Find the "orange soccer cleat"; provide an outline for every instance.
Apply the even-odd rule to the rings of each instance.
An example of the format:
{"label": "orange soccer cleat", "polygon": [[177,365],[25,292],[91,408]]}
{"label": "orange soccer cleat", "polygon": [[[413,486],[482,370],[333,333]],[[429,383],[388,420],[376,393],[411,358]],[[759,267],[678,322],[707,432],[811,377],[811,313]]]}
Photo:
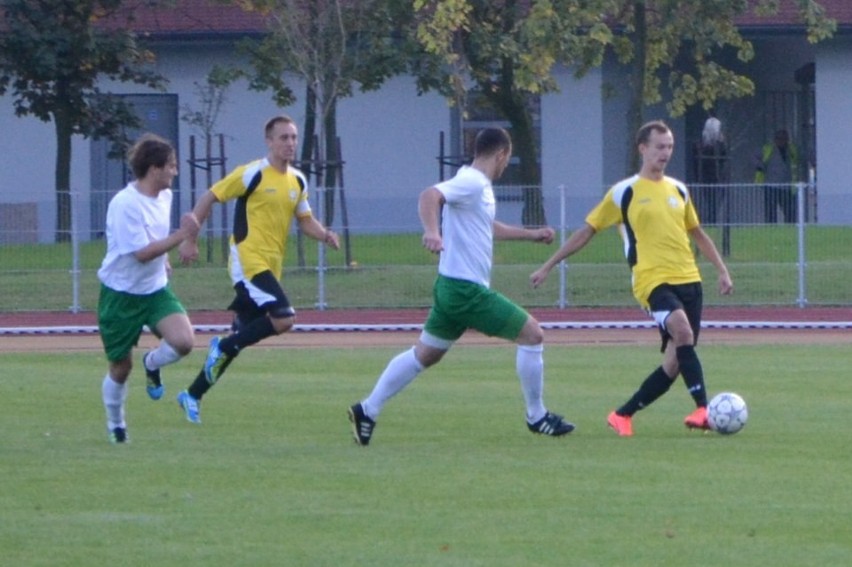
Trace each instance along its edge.
{"label": "orange soccer cleat", "polygon": [[608,415],[607,422],[610,428],[611,428],[620,436],[628,437],[633,435],[632,426],[632,416],[622,416],[613,411]]}
{"label": "orange soccer cleat", "polygon": [[709,430],[710,428],[707,417],[707,407],[699,407],[688,415],[684,420],[684,424],[691,429],[700,429]]}

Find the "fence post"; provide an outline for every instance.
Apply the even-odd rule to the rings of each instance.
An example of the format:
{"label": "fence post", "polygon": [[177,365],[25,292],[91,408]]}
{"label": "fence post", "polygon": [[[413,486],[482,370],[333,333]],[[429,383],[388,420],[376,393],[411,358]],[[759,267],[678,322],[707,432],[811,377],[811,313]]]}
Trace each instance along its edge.
{"label": "fence post", "polygon": [[806,270],[805,233],[805,220],[806,216],[805,205],[805,200],[806,184],[801,182],[796,184],[797,212],[798,269],[798,296],[797,303],[800,308],[804,308],[807,304],[806,291]]}
{"label": "fence post", "polygon": [[[326,252],[324,242],[320,241],[316,243],[318,247],[317,266],[317,302],[315,306],[318,310],[323,311],[328,307],[325,299],[326,293],[325,281],[326,263]],[[325,193],[327,189],[317,187],[317,207],[316,218],[320,219],[323,218],[323,204],[326,197]]]}
{"label": "fence post", "polygon": [[73,313],[79,313],[81,309],[79,296],[80,290],[80,241],[78,231],[79,224],[77,216],[79,212],[79,192],[69,190],[70,208],[71,217],[70,219],[72,262],[71,270],[72,284],[72,304],[69,310]]}
{"label": "fence post", "polygon": [[[560,246],[563,245],[567,237],[566,208],[566,194],[565,185],[559,185],[560,201]],[[558,307],[565,310],[567,303],[566,295],[567,281],[567,262],[564,260],[560,262],[559,269],[560,277]]]}

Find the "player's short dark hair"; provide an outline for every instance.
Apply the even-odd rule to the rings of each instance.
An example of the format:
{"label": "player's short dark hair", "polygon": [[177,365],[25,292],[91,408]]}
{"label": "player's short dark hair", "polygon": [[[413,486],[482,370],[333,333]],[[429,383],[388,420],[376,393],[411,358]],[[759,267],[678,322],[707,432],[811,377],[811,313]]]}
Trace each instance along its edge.
{"label": "player's short dark hair", "polygon": [[163,168],[175,155],[175,150],[171,143],[165,139],[152,133],[146,133],[139,138],[130,149],[128,153],[128,161],[135,179],[141,179],[145,177],[151,167]]}
{"label": "player's short dark hair", "polygon": [[652,132],[656,131],[657,132],[663,134],[671,132],[671,130],[667,124],[661,120],[655,120],[646,123],[642,126],[641,126],[636,135],[636,145],[647,144],[650,138]]}
{"label": "player's short dark hair", "polygon": [[266,122],[264,131],[266,139],[270,137],[274,128],[278,123],[295,124],[295,121],[291,117],[287,115],[281,114],[271,118]]}
{"label": "player's short dark hair", "polygon": [[496,128],[490,127],[479,131],[475,139],[474,150],[474,157],[491,155],[502,149],[507,149],[511,147],[511,138],[508,132],[502,128]]}

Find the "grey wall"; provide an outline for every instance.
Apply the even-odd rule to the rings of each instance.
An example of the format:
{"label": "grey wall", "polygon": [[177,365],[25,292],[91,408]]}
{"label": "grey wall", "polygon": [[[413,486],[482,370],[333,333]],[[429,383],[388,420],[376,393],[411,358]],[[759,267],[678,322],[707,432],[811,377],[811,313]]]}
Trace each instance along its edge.
{"label": "grey wall", "polygon": [[[442,97],[432,94],[418,96],[412,77],[391,79],[381,90],[342,100],[338,109],[339,129],[346,163],[344,175],[351,227],[385,232],[405,228],[417,230],[416,198],[421,190],[438,180],[438,138],[441,131],[450,132],[452,111]],[[558,185],[568,186],[567,222],[576,227],[609,185],[625,176],[627,144],[634,132],[627,132],[623,69],[611,60],[579,81],[565,68],[556,74],[562,92],[545,95],[542,100],[542,155],[545,208],[550,225],[558,223],[560,217]],[[771,37],[755,39],[756,59],[744,68],[753,75],[759,91],[797,89],[792,73],[807,61],[817,60],[818,170],[821,222],[852,222],[848,180],[852,171],[852,161],[846,157],[847,136],[852,120],[846,85],[852,84],[852,40],[840,38],[814,48],[803,39]],[[0,125],[6,135],[0,138],[0,203],[36,203],[40,241],[51,241],[55,216],[53,188],[55,151],[53,124],[14,116],[10,97],[0,98]],[[277,109],[267,94],[249,91],[243,82],[232,86],[217,126],[226,136],[227,169],[266,154],[262,126],[271,115],[285,111],[301,124],[305,120],[301,101],[286,109]],[[194,83],[203,81],[214,64],[242,64],[229,44],[213,43],[188,48],[184,45],[159,45],[157,70],[172,79],[167,92],[178,94],[179,106],[199,107]],[[730,103],[732,120],[727,126],[737,139],[736,156],[732,156],[733,181],[749,181],[753,174],[753,156],[766,137],[765,119],[757,119],[761,103],[759,96]],[[90,187],[90,142],[76,137],[72,151],[72,189],[86,196]],[[676,154],[668,172],[683,179],[688,168],[689,143],[685,119],[669,120],[675,132]],[[181,121],[178,128],[183,209],[189,206],[188,140],[191,133],[200,134]],[[502,202],[498,209],[502,221],[519,222],[520,206]],[[106,89],[125,94],[146,92],[134,85],[104,84]],[[666,117],[665,107],[658,106],[648,110],[648,117]],[[300,96],[304,86],[294,79],[292,89]]]}
{"label": "grey wall", "polygon": [[852,129],[852,102],[849,95],[852,82],[852,56],[852,38],[819,47],[816,66],[817,124],[817,162],[816,167],[819,196],[819,222],[852,224],[852,189],[849,184],[852,177],[852,160],[850,156],[850,133]]}

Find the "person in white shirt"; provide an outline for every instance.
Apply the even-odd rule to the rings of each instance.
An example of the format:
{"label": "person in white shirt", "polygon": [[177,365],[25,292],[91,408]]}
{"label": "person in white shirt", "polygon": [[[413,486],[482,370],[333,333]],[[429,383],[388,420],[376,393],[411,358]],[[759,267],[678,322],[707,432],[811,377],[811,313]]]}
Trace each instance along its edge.
{"label": "person in white shirt", "polygon": [[144,356],[143,361],[147,378],[147,394],[154,400],[160,399],[164,392],[159,368],[175,362],[190,352],[194,342],[193,328],[184,308],[169,286],[168,277],[171,269],[167,253],[187,238],[196,236],[200,226],[192,213],[182,215],[179,229],[170,233],[172,194],[170,187],[177,172],[176,152],[169,142],[152,134],[145,134],[135,143],[128,154],[130,166],[135,179],[113,197],[108,206],[106,222],[107,251],[97,275],[101,283],[98,307],[98,327],[108,362],[108,371],[102,382],[102,398],[106,413],[109,440],[113,443],[124,443],[128,441],[125,407],[128,390],[127,383],[132,367],[132,351],[146,325],[160,340],[159,345]]}
{"label": "person in white shirt", "polygon": [[474,158],[471,165],[462,167],[453,178],[424,190],[419,197],[419,215],[424,229],[422,244],[429,251],[440,255],[438,273],[433,292],[433,304],[417,344],[390,361],[368,397],[350,407],[348,412],[356,444],[368,446],[379,414],[388,400],[406,387],[425,369],[437,363],[467,329],[474,329],[486,335],[499,337],[517,343],[516,368],[526,405],[526,421],[530,431],[551,436],[561,436],[571,432],[575,427],[558,415],[547,410],[543,402],[543,332],[537,320],[522,308],[490,287],[493,239],[528,240],[550,244],[554,238],[554,229],[547,227],[533,229],[508,225],[495,220],[496,202],[491,183],[502,175],[511,158],[512,144],[508,132],[500,128],[486,128],[478,133],[475,142]]}

